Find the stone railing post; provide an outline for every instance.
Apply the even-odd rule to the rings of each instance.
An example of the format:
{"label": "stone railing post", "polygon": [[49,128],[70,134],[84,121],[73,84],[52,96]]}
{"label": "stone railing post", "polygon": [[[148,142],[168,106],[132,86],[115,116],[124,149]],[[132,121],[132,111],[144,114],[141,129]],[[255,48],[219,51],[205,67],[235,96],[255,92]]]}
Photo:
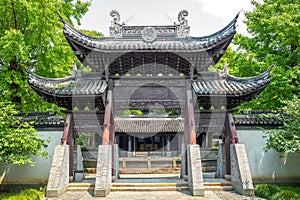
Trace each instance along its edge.
{"label": "stone railing post", "polygon": [[84,172],[83,159],[81,150],[81,146],[79,145],[77,145],[76,152],[76,168],[74,172],[74,181],[77,182],[82,182],[84,178]]}
{"label": "stone railing post", "polygon": [[94,196],[97,197],[105,197],[110,193],[112,178],[112,146],[110,145],[99,145],[98,150],[97,165],[96,178]]}
{"label": "stone railing post", "polygon": [[55,147],[52,163],[50,171],[49,180],[48,180],[46,196],[49,197],[57,197],[63,194],[66,190],[68,186],[69,182],[69,146],[67,145],[59,145]]}
{"label": "stone railing post", "polygon": [[201,162],[200,149],[199,145],[189,145],[188,148],[188,160],[187,158],[188,166],[188,179],[189,189],[192,195],[195,196],[204,196],[204,188],[203,179]]}
{"label": "stone railing post", "polygon": [[118,144],[114,144],[114,170],[113,168],[114,172],[114,176],[117,178],[119,178],[119,149]]}
{"label": "stone railing post", "polygon": [[186,160],[187,162],[186,155],[186,147],[185,143],[182,143],[181,146],[181,178],[184,179],[184,177],[186,174]]}
{"label": "stone railing post", "polygon": [[232,144],[231,147],[231,182],[233,187],[235,191],[243,195],[249,196],[253,196],[254,194],[254,189],[250,170],[247,156],[245,146],[244,144]]}
{"label": "stone railing post", "polygon": [[225,144],[224,144],[222,139],[220,139],[219,142],[218,155],[217,160],[217,164],[216,177],[220,178],[224,178],[226,173],[226,161],[225,148]]}

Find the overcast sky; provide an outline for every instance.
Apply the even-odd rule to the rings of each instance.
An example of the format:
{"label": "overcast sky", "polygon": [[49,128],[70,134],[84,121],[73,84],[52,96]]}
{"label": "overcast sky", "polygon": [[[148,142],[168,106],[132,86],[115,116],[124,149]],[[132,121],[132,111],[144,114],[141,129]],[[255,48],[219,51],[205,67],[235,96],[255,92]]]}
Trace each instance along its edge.
{"label": "overcast sky", "polygon": [[[103,33],[105,36],[109,36],[109,29],[111,18],[109,14],[111,10],[115,9],[118,10],[121,16],[121,22],[126,22],[125,25],[169,25],[174,24],[165,16],[168,15],[172,20],[172,21],[177,23],[177,16],[180,11],[184,9],[189,10],[188,22],[191,28],[190,33],[191,36],[203,36],[214,33],[227,25],[236,15],[240,11],[247,11],[251,10],[251,5],[250,0],[93,0],[90,9],[82,19],[80,28],[90,30],[96,30]],[[237,24],[238,26],[237,31],[240,33],[246,33],[246,28],[243,22],[243,15],[241,14]]]}

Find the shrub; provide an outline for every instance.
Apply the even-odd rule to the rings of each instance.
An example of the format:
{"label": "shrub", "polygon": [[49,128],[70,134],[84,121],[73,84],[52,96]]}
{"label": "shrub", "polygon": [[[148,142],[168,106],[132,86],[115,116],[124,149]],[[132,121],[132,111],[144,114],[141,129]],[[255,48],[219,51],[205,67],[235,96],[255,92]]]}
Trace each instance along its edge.
{"label": "shrub", "polygon": [[272,195],[273,195],[280,191],[279,187],[275,185],[269,184],[259,184],[255,186],[255,194],[256,196],[268,199],[270,199]]}
{"label": "shrub", "polygon": [[21,194],[22,195],[26,197],[28,198],[26,199],[35,200],[39,200],[43,197],[42,193],[35,189],[26,189],[22,191]]}
{"label": "shrub", "polygon": [[3,200],[38,200],[42,199],[43,195],[43,193],[35,189],[26,189],[21,192],[22,193],[17,194],[11,193],[4,194],[0,194],[0,199]]}
{"label": "shrub", "polygon": [[299,199],[297,194],[293,192],[289,191],[280,191],[282,192],[278,192],[271,197],[271,200],[295,200]]}

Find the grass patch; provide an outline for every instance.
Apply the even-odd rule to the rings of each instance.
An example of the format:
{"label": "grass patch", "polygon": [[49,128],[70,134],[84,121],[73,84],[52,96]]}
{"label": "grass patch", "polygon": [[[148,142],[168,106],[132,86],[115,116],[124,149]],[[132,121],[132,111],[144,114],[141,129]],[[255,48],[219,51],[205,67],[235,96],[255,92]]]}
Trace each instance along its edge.
{"label": "grass patch", "polygon": [[295,193],[299,195],[300,195],[300,187],[295,187],[297,186],[293,187],[295,186],[279,186],[281,191],[290,191]]}
{"label": "grass patch", "polygon": [[282,191],[278,192],[272,196],[271,195],[271,200],[297,200],[299,199],[297,194],[295,192],[287,191]]}
{"label": "grass patch", "polygon": [[0,199],[3,200],[40,200],[44,195],[42,191],[39,191],[35,189],[26,189],[18,193],[8,193],[0,194]]}

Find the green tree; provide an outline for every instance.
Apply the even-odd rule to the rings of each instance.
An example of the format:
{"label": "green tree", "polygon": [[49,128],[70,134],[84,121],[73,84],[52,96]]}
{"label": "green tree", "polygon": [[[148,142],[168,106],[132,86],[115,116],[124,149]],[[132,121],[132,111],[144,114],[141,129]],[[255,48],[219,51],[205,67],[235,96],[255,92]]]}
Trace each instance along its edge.
{"label": "green tree", "polygon": [[1,98],[12,102],[18,110],[25,112],[30,111],[41,111],[49,109],[54,109],[53,106],[40,99],[38,95],[28,86],[27,79],[26,70],[31,70],[40,75],[48,77],[62,77],[68,75],[71,70],[71,66],[76,62],[76,58],[73,53],[62,33],[63,25],[60,21],[59,15],[63,16],[70,24],[74,21],[79,25],[81,17],[87,12],[90,2],[81,0],[50,0],[46,1],[34,0],[0,0],[0,82]]}
{"label": "green tree", "polygon": [[296,97],[293,98],[293,99],[286,102],[286,106],[281,109],[281,113],[275,116],[280,118],[283,122],[283,127],[280,129],[265,131],[266,135],[264,136],[268,138],[267,143],[265,149],[267,150],[272,148],[276,150],[278,152],[285,153],[289,153],[300,152],[300,99]]}
{"label": "green tree", "polygon": [[300,0],[265,0],[263,1],[252,1],[255,10],[245,13],[246,18],[245,22],[248,28],[249,36],[237,34],[233,42],[237,50],[229,49],[220,62],[218,66],[219,67],[226,62],[229,64],[231,74],[241,77],[246,77],[260,74],[273,64],[274,66],[271,72],[271,82],[267,88],[260,94],[260,98],[252,100],[251,102],[243,104],[240,109],[254,109],[277,110],[285,105],[286,100],[291,100],[294,95],[300,95],[300,89],[299,85],[300,77]]}
{"label": "green tree", "polygon": [[0,113],[0,164],[8,164],[12,163],[20,166],[26,164],[34,165],[35,164],[31,156],[32,155],[48,157],[47,151],[40,149],[47,146],[48,140],[43,140],[40,135],[38,135],[33,127],[27,122],[23,122],[21,117],[15,118],[18,113],[13,104],[5,101],[3,103],[1,100],[0,105],[1,112]]}

